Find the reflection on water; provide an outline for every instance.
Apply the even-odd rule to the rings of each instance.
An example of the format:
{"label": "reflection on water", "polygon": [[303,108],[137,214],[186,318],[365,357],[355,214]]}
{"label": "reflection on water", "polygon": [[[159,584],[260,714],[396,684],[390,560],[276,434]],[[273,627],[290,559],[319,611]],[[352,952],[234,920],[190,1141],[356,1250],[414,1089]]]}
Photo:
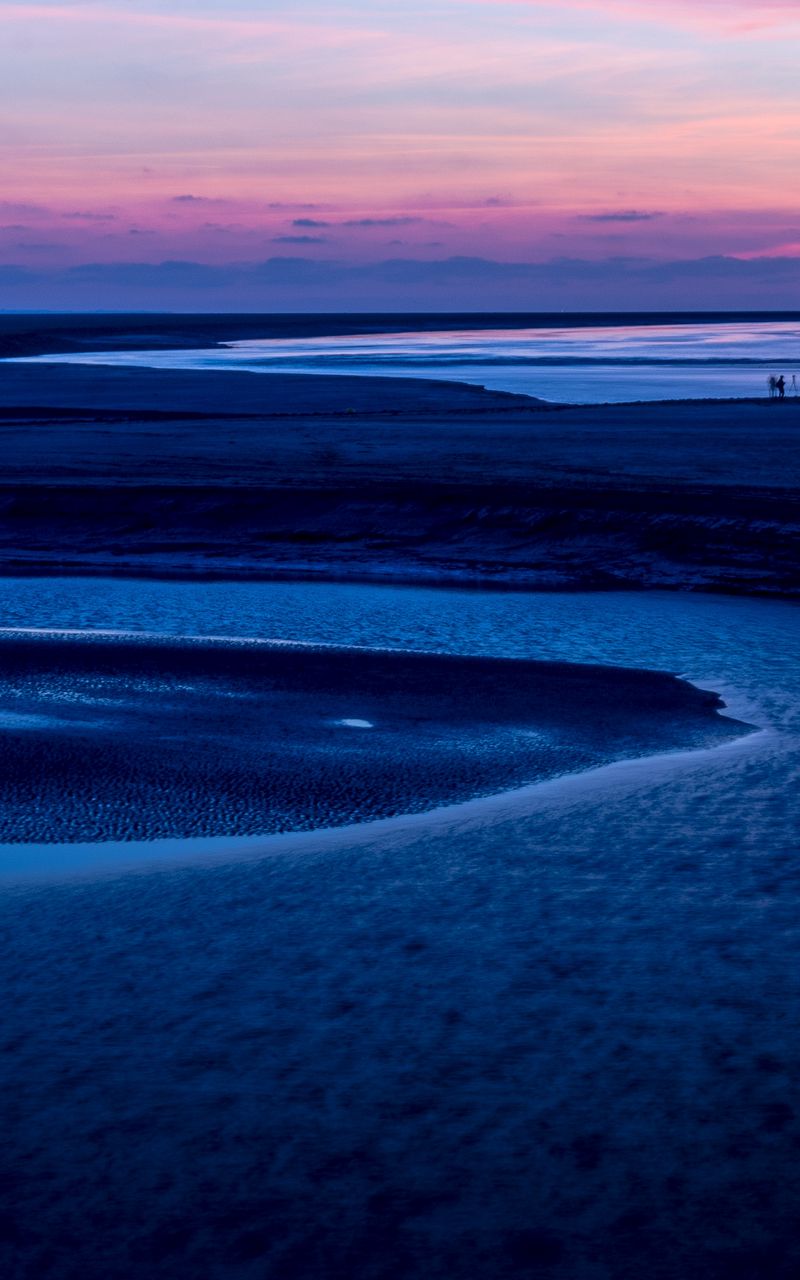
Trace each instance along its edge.
{"label": "reflection on water", "polygon": [[768,375],[782,372],[787,378],[789,395],[797,394],[799,325],[795,322],[740,322],[659,325],[410,333],[238,341],[216,350],[89,353],[36,357],[44,361],[172,369],[237,369],[260,372],[291,372],[449,379],[571,403],[612,402],[697,397],[749,397],[766,395]]}

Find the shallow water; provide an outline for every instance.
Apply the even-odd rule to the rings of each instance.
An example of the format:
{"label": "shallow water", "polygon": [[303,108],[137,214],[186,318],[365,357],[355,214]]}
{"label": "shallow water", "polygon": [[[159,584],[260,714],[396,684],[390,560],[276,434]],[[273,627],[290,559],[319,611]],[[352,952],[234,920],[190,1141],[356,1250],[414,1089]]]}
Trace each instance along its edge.
{"label": "shallow water", "polygon": [[800,714],[800,617],[796,603],[709,595],[654,592],[573,593],[483,592],[479,590],[304,582],[183,582],[117,579],[36,577],[0,579],[0,628],[53,628],[145,632],[170,636],[221,636],[402,649],[638,667],[675,672],[711,689],[723,686],[735,698],[736,714],[753,712],[759,722],[797,728]]}
{"label": "shallow water", "polygon": [[592,403],[693,398],[757,397],[766,395],[769,375],[785,375],[789,396],[797,395],[800,370],[797,355],[800,327],[795,322],[765,322],[598,327],[410,333],[238,341],[214,350],[105,352],[36,357],[39,361],[175,369],[238,369],[259,372],[292,372],[445,379],[461,381],[563,403]]}

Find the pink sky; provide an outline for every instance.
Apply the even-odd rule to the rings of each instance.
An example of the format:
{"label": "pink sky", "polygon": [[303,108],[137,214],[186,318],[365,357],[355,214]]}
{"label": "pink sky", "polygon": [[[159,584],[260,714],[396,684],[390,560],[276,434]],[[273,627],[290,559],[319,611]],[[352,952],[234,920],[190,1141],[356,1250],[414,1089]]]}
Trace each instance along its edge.
{"label": "pink sky", "polygon": [[663,264],[724,256],[748,262],[800,253],[800,138],[796,56],[800,3],[723,0],[574,0],[556,5],[529,0],[296,1],[294,6],[254,0],[98,0],[0,3],[4,183],[0,196],[0,265],[18,270],[9,306],[26,279],[56,277],[86,264],[155,263],[174,259],[217,267],[287,257],[356,268],[397,258],[436,263],[456,256],[544,265],[566,257],[596,264],[631,259]]}

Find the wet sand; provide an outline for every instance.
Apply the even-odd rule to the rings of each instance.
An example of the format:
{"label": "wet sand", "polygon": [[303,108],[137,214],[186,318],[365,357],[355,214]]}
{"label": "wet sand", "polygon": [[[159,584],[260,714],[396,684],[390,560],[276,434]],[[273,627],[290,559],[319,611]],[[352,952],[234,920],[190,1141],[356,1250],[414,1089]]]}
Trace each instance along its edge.
{"label": "wet sand", "polygon": [[792,1280],[800,1263],[796,1228],[798,1123],[796,1098],[798,968],[796,847],[788,837],[786,797],[765,790],[770,748],[710,753],[704,765],[633,777],[553,803],[505,808],[484,819],[369,833],[347,845],[308,835],[295,856],[7,891],[0,898],[6,960],[5,1062],[11,1069],[1,1168],[8,1180],[5,1252],[14,1280],[130,1277],[271,1280],[528,1280],[532,1275],[577,1280],[763,1280]]}

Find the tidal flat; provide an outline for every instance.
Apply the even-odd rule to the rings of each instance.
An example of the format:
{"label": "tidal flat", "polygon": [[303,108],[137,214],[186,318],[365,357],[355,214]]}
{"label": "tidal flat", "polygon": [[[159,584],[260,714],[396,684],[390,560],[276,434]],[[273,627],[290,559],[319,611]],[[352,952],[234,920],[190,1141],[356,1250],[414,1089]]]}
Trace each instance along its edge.
{"label": "tidal flat", "polygon": [[[27,845],[253,835],[320,828],[423,810],[636,756],[716,744],[748,732],[748,726],[718,713],[722,700],[670,675],[611,667],[277,643],[14,631],[0,635],[0,717],[4,758],[0,789],[0,844],[21,844],[15,865],[24,874]],[[0,876],[10,859],[0,854]]]}
{"label": "tidal flat", "polygon": [[800,399],[559,407],[454,382],[5,363],[0,382],[0,573],[88,573],[210,578],[306,578],[552,589],[673,588],[790,596],[800,589]]}
{"label": "tidal flat", "polygon": [[[0,892],[4,962],[4,1262],[13,1277],[135,1276],[416,1277],[639,1276],[644,1265],[656,1277],[749,1275],[791,1277],[798,1263],[795,1218],[799,1124],[792,1085],[800,1052],[794,1015],[800,969],[796,862],[800,765],[798,611],[793,603],[664,593],[488,593],[363,585],[17,579],[0,582],[2,620],[81,630],[75,666],[86,669],[87,628],[102,655],[110,617],[131,631],[257,634],[471,654],[491,659],[613,665],[617,691],[633,688],[625,667],[673,668],[702,688],[722,691],[729,715],[761,730],[621,762],[433,814],[272,838],[262,848],[151,861],[137,872],[60,868],[34,882],[15,875]],[[63,663],[64,640],[42,637],[31,669]],[[671,724],[673,682],[662,678],[669,697],[656,720]],[[365,711],[348,699],[335,713]]]}
{"label": "tidal flat", "polygon": [[597,1280],[793,1280],[798,1273],[800,908],[800,753],[796,405],[746,402],[565,409],[437,382],[4,366],[1,399],[0,629],[0,931],[4,982],[0,1264],[11,1280],[183,1280],[519,1280],[532,1276]]}

